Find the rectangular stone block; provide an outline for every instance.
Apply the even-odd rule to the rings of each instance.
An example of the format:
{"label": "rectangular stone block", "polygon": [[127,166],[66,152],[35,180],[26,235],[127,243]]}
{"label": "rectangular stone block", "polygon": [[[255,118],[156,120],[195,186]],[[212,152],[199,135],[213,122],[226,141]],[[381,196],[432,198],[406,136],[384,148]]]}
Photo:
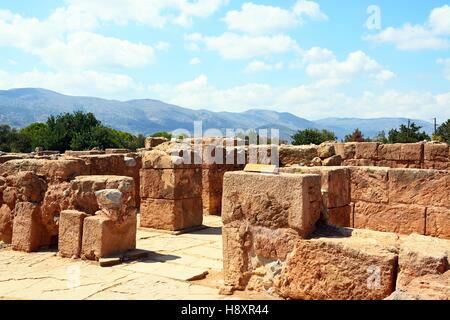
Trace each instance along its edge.
{"label": "rectangular stone block", "polygon": [[215,215],[220,216],[221,214],[222,200],[222,193],[204,193],[202,197],[203,209],[203,214],[206,215]]}
{"label": "rectangular stone block", "polygon": [[381,144],[383,145],[379,145],[378,152],[378,158],[381,160],[401,160],[402,146],[402,144]]}
{"label": "rectangular stone block", "polygon": [[285,228],[294,228],[301,236],[306,236],[315,229],[315,224],[320,217],[321,196],[319,175],[284,174],[274,175],[240,172],[227,172],[224,177],[224,184],[222,210],[222,218],[225,225],[234,221],[247,222],[252,225],[274,229]]}
{"label": "rectangular stone block", "polygon": [[412,204],[429,205],[445,207],[450,207],[450,172],[443,171],[429,170],[401,169],[389,169],[389,203],[395,203]]}
{"label": "rectangular stone block", "polygon": [[375,166],[377,162],[376,160],[364,159],[347,159],[346,161],[345,159],[342,165],[345,166]]}
{"label": "rectangular stone block", "polygon": [[59,226],[58,249],[61,256],[69,258],[76,257],[80,257],[82,244],[83,227],[84,219],[89,216],[83,212],[72,210],[65,210],[60,213]]}
{"label": "rectangular stone block", "polygon": [[115,256],[136,248],[136,238],[137,222],[136,215],[130,215],[122,222],[115,222],[104,216],[93,216],[85,218],[84,221],[82,243],[82,252],[81,254],[83,259],[94,260]]}
{"label": "rectangular stone block", "polygon": [[426,224],[426,235],[446,239],[450,239],[450,209],[446,208],[438,207],[427,207]]}
{"label": "rectangular stone block", "polygon": [[338,235],[331,235],[327,237],[320,237],[309,240],[299,240],[295,249],[284,267],[279,282],[280,286],[279,291],[282,296],[290,299],[313,300],[380,300],[390,295],[395,289],[395,284],[397,260],[397,254],[392,251],[392,245],[384,240],[384,233],[379,239],[375,233],[371,236],[360,237],[352,233],[348,236]]}
{"label": "rectangular stone block", "polygon": [[426,143],[424,146],[424,160],[429,161],[435,161],[448,162],[449,160],[449,145],[442,143],[437,144],[433,143]]}
{"label": "rectangular stone block", "polygon": [[374,160],[378,159],[378,151],[379,143],[375,142],[363,142],[361,143],[357,143],[355,149],[355,158],[358,159],[363,159]]}
{"label": "rectangular stone block", "polygon": [[305,164],[309,163],[318,156],[318,146],[290,146],[284,145],[279,147],[280,166],[283,166]]}
{"label": "rectangular stone block", "polygon": [[283,172],[290,173],[317,174],[321,175],[321,187],[325,208],[336,208],[345,206],[350,204],[351,199],[350,188],[350,169],[341,167],[307,167],[293,166],[295,167],[283,168]]}
{"label": "rectangular stone block", "polygon": [[174,231],[181,230],[201,225],[203,221],[203,213],[202,198],[193,198],[189,199],[170,200],[162,199],[142,199],[140,212],[141,216],[140,226],[143,227]]}
{"label": "rectangular stone block", "polygon": [[412,233],[425,234],[425,207],[416,205],[390,205],[362,202],[356,202],[354,214],[354,228],[367,229],[385,232],[393,232],[401,234],[410,234]]}
{"label": "rectangular stone block", "polygon": [[341,156],[342,160],[347,160],[354,159],[356,150],[356,142],[353,142],[349,143],[334,143],[335,150],[337,155]]}
{"label": "rectangular stone block", "polygon": [[450,249],[450,241],[417,235],[411,235],[401,241],[399,256],[399,271],[397,281],[397,289],[401,289],[405,287],[413,280],[419,277],[431,274],[435,275],[444,273],[450,269],[449,265]]}
{"label": "rectangular stone block", "polygon": [[388,174],[389,170],[388,168],[366,167],[351,167],[351,200],[355,202],[360,201],[379,203],[387,203],[389,199],[389,188]]}
{"label": "rectangular stone block", "polygon": [[331,226],[338,227],[351,227],[352,225],[352,207],[349,205],[337,208],[331,208],[327,209],[327,212],[326,223]]}
{"label": "rectangular stone block", "polygon": [[422,166],[422,169],[428,169],[445,170],[450,170],[450,162],[438,161],[431,161],[425,160]]}
{"label": "rectangular stone block", "polygon": [[15,208],[15,217],[13,221],[12,244],[13,249],[18,251],[31,252],[36,251],[42,244],[43,232],[40,217],[40,206],[29,202],[18,202]]}
{"label": "rectangular stone block", "polygon": [[221,193],[223,189],[223,177],[226,171],[232,171],[226,168],[228,167],[217,167],[215,168],[207,169],[203,169],[202,172],[202,189],[205,191],[212,193]]}
{"label": "rectangular stone block", "polygon": [[423,160],[424,156],[424,143],[411,143],[407,144],[403,144],[401,145],[401,149],[400,160],[409,161],[421,162]]}
{"label": "rectangular stone block", "polygon": [[169,200],[192,198],[201,196],[202,188],[202,172],[200,168],[195,169],[142,169],[140,172],[140,194],[142,198],[167,199],[171,199]]}

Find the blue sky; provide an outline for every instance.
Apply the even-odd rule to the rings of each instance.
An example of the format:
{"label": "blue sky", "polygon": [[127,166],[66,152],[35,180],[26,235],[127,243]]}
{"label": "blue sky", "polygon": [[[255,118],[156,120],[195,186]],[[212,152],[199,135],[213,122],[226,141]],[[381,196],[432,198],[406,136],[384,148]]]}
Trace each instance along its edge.
{"label": "blue sky", "polygon": [[85,95],[124,100],[139,98],[153,98],[191,108],[218,111],[242,111],[252,108],[260,108],[287,111],[309,119],[328,117],[370,117],[401,116],[428,120],[436,116],[441,122],[450,117],[450,7],[446,1],[430,0],[362,1],[321,1],[291,0],[287,1],[183,0],[108,0],[24,1],[0,0],[0,90],[21,87],[42,87],[73,95]]}

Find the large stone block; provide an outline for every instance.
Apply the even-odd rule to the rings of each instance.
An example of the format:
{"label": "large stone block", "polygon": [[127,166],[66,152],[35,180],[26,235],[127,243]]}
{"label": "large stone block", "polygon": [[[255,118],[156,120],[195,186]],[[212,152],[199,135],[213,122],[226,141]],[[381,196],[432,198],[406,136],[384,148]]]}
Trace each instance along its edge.
{"label": "large stone block", "polygon": [[419,162],[423,160],[424,156],[424,143],[410,143],[408,144],[402,144],[401,147],[401,151],[400,160],[409,161],[415,161]]}
{"label": "large stone block", "polygon": [[441,161],[431,161],[425,160],[422,165],[422,169],[426,169],[445,170],[450,170],[450,161],[445,161],[447,162]]}
{"label": "large stone block", "polygon": [[71,208],[84,212],[91,215],[95,214],[99,209],[96,193],[94,192],[106,189],[117,189],[122,192],[125,206],[130,207],[135,207],[135,188],[134,179],[130,177],[120,176],[113,176],[104,175],[100,176],[80,176],[71,181],[71,188],[68,195],[70,198]]}
{"label": "large stone block", "polygon": [[389,199],[390,203],[416,204],[425,205],[430,205],[446,207],[450,207],[450,172],[431,170],[399,169],[389,169]]}
{"label": "large stone block", "polygon": [[436,161],[447,162],[450,160],[449,157],[449,145],[448,145],[444,143],[440,144],[430,143],[426,143],[424,146],[424,160],[432,161]]}
{"label": "large stone block", "polygon": [[224,177],[224,184],[222,210],[222,218],[225,225],[234,221],[247,221],[252,225],[275,229],[282,228],[293,228],[303,236],[306,236],[315,229],[315,224],[320,217],[321,196],[319,175],[282,174],[278,175],[266,175],[257,173],[235,172],[227,172]]}
{"label": "large stone block", "polygon": [[29,202],[18,202],[14,211],[15,215],[13,224],[12,245],[14,250],[28,252],[36,251],[43,243],[44,231],[41,225],[40,216],[40,206]]}
{"label": "large stone block", "polygon": [[343,160],[347,160],[352,159],[355,157],[356,149],[356,142],[353,142],[349,143],[335,143],[334,146],[336,151],[336,155],[340,155]]}
{"label": "large stone block", "polygon": [[384,160],[401,160],[402,146],[402,144],[381,144],[383,145],[379,145],[378,152],[378,158]]}
{"label": "large stone block", "polygon": [[70,258],[75,257],[80,257],[82,244],[83,226],[84,219],[89,215],[82,212],[73,210],[66,210],[61,212],[59,222],[58,250],[61,256]]}
{"label": "large stone block", "polygon": [[162,199],[142,199],[140,212],[141,216],[140,225],[143,227],[175,231],[202,225],[203,219],[203,215],[202,198],[191,198],[189,199],[172,200]]}
{"label": "large stone block", "polygon": [[142,169],[165,169],[186,168],[190,168],[195,167],[197,153],[187,145],[186,149],[176,149],[174,150],[168,149],[168,153],[162,150],[155,149],[151,151],[145,152],[142,158]]}
{"label": "large stone block", "polygon": [[433,274],[427,275],[413,279],[408,285],[402,288],[397,290],[390,296],[385,300],[424,300],[428,301],[433,300],[450,300],[450,271],[446,272],[446,273],[437,275]]}
{"label": "large stone block", "polygon": [[378,151],[379,143],[375,142],[363,142],[361,143],[357,143],[355,149],[355,158],[358,159],[368,159],[377,160],[378,158]]}
{"label": "large stone block", "polygon": [[382,204],[363,202],[356,202],[354,214],[354,228],[367,229],[386,232],[393,232],[403,234],[409,234],[414,233],[425,234],[425,207],[416,205],[410,205],[392,204],[388,205]]}
{"label": "large stone block", "polygon": [[389,169],[385,168],[367,167],[351,167],[351,197],[352,201],[362,201],[380,203],[387,203],[389,199],[389,188],[388,175]]}
{"label": "large stone block", "polygon": [[320,300],[375,300],[382,299],[390,295],[395,289],[395,282],[397,262],[397,255],[390,242],[386,243],[384,233],[379,238],[375,232],[370,236],[366,233],[363,238],[356,235],[345,236],[336,234],[325,237],[320,237],[309,240],[299,240],[294,250],[283,269],[279,282],[279,290],[282,296],[293,299]]}
{"label": "large stone block", "polygon": [[336,208],[330,208],[326,210],[326,214],[325,221],[328,225],[338,227],[352,227],[352,208],[349,204],[345,206]]}
{"label": "large stone block", "polygon": [[438,207],[427,207],[426,224],[426,235],[446,239],[450,239],[450,209],[446,208]]}
{"label": "large stone block", "polygon": [[204,193],[202,196],[203,210],[203,214],[206,215],[215,215],[220,216],[221,214],[222,202],[222,193]]}
{"label": "large stone block", "polygon": [[399,255],[399,270],[397,280],[397,289],[401,289],[407,286],[415,278],[430,274],[442,274],[449,270],[450,245],[450,241],[413,234],[402,240]]}
{"label": "large stone block", "polygon": [[283,166],[306,164],[310,163],[312,160],[318,156],[318,146],[310,145],[312,146],[291,146],[283,145],[279,147],[280,165]]}
{"label": "large stone block", "polygon": [[12,211],[9,207],[8,205],[4,204],[0,207],[0,241],[2,241],[5,243],[11,243],[12,239],[12,228],[13,216]]}
{"label": "large stone block", "polygon": [[200,197],[202,190],[202,172],[200,168],[194,169],[141,169],[141,189],[140,194],[142,198],[164,199],[168,199],[172,200],[177,199],[183,199]]}
{"label": "large stone block", "polygon": [[336,208],[345,206],[350,204],[351,199],[350,192],[350,169],[341,167],[308,167],[295,166],[287,168],[283,168],[282,171],[288,173],[318,174],[321,176],[321,187],[324,198],[324,204],[326,208]]}
{"label": "large stone block", "polygon": [[82,258],[90,260],[98,260],[102,258],[114,256],[136,248],[136,237],[137,221],[135,215],[131,215],[126,220],[121,223],[115,222],[103,216],[92,216],[84,219],[82,242]]}
{"label": "large stone block", "polygon": [[163,143],[168,142],[168,139],[163,137],[147,137],[145,140],[145,149],[151,149],[160,145]]}

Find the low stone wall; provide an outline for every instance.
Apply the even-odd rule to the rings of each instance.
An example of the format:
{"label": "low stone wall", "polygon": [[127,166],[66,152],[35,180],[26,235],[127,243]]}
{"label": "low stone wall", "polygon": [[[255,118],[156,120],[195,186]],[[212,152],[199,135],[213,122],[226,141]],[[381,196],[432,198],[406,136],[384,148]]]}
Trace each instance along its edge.
{"label": "low stone wall", "polygon": [[353,227],[405,234],[417,233],[441,238],[450,239],[450,171],[382,168],[374,167],[351,167],[351,197],[353,204]]}
{"label": "low stone wall", "polygon": [[450,241],[418,235],[403,236],[393,233],[332,227],[317,223],[319,219],[322,196],[336,192],[332,176],[343,172],[330,168],[326,171],[317,168],[319,175],[303,174],[299,173],[293,174],[268,175],[253,173],[226,173],[224,179],[223,211],[224,291],[243,290],[263,291],[289,299],[324,299],[347,300],[352,299],[375,300],[388,298],[393,299],[399,298],[425,276],[433,277],[434,285],[429,287],[424,295],[449,299],[450,285],[445,282],[449,274]]}
{"label": "low stone wall", "polygon": [[341,156],[344,161],[342,165],[353,166],[372,166],[398,168],[433,169],[444,170],[450,170],[450,152],[448,144],[436,143],[422,143],[400,144],[382,144],[374,142],[366,142],[362,143],[335,143],[334,146],[337,154]]}

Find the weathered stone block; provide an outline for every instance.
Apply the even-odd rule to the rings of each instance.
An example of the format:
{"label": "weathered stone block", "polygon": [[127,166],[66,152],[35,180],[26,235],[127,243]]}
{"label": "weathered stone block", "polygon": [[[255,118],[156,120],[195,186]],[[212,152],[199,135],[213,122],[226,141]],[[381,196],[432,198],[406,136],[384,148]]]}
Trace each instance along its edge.
{"label": "weathered stone block", "polygon": [[202,196],[203,210],[203,214],[206,215],[215,215],[220,216],[221,214],[222,202],[222,193],[204,193]]}
{"label": "weathered stone block", "polygon": [[375,166],[377,162],[375,160],[365,159],[347,159],[349,160],[345,160],[342,165],[347,166],[359,166],[361,167],[366,166],[364,167],[371,166]]}
{"label": "weathered stone block", "polygon": [[389,199],[389,188],[388,175],[389,169],[385,168],[367,167],[351,167],[351,198],[353,202],[362,201],[380,203],[387,203]]}
{"label": "weathered stone block", "polygon": [[358,159],[370,159],[374,160],[378,159],[378,151],[379,143],[375,142],[363,142],[361,143],[357,143],[355,149],[355,158]]}
{"label": "weathered stone block", "polygon": [[59,222],[58,250],[61,256],[70,258],[73,257],[80,257],[82,244],[83,226],[84,219],[89,215],[82,212],[73,210],[66,210],[61,212]]}
{"label": "weathered stone block", "polygon": [[450,161],[446,162],[440,161],[431,161],[425,160],[422,165],[422,169],[426,169],[445,170],[450,170]]}
{"label": "weathered stone block", "polygon": [[170,200],[164,199],[142,199],[140,212],[141,216],[141,227],[169,230],[174,231],[202,225],[203,215],[202,198],[191,198],[189,199]]}
{"label": "weathered stone block", "polygon": [[345,206],[336,208],[330,208],[326,210],[327,212],[325,219],[327,224],[331,226],[340,227],[351,227],[352,225],[352,208],[349,204]]}
{"label": "weathered stone block", "polygon": [[345,237],[337,235],[329,237],[321,237],[310,240],[299,240],[295,249],[284,267],[279,284],[279,290],[282,296],[293,299],[320,300],[348,300],[352,299],[369,300],[375,300],[382,299],[390,295],[395,289],[395,282],[397,259],[397,254],[391,250],[392,246],[384,244],[384,239],[378,240],[375,232],[372,237],[349,236]]}
{"label": "weathered stone block", "polygon": [[336,155],[334,144],[328,143],[322,143],[318,148],[318,157],[322,159],[326,159],[332,157]]}
{"label": "weathered stone block", "polygon": [[310,145],[312,146],[290,146],[284,145],[279,147],[280,165],[283,166],[293,165],[304,164],[310,163],[312,160],[318,156],[318,146]]}
{"label": "weathered stone block", "polygon": [[426,224],[426,235],[446,239],[450,239],[450,209],[446,208],[438,207],[427,207]]}
{"label": "weathered stone block", "polygon": [[151,149],[163,143],[168,142],[168,139],[163,137],[147,137],[145,140],[145,149]]}
{"label": "weathered stone block", "polygon": [[287,168],[282,168],[281,170],[286,173],[320,174],[321,178],[321,188],[324,198],[324,206],[327,208],[336,208],[345,206],[349,204],[351,200],[350,189],[350,169],[341,167],[306,167],[295,166]]}
{"label": "weathered stone block", "polygon": [[396,161],[401,160],[402,156],[402,144],[381,144],[383,145],[379,145],[378,152],[378,158],[382,160],[394,160],[392,161],[398,160]]}
{"label": "weathered stone block", "polygon": [[413,279],[408,285],[402,288],[397,290],[390,296],[385,300],[409,300],[407,301],[416,300],[450,300],[450,271],[447,272],[441,275],[438,275],[431,274]]}
{"label": "weathered stone block", "polygon": [[440,144],[430,143],[426,143],[424,146],[424,160],[433,161],[437,161],[448,162],[449,160],[449,145],[448,145],[444,143]]}
{"label": "weathered stone block", "polygon": [[203,169],[202,172],[202,190],[211,193],[222,193],[223,187],[223,179],[224,175],[227,170],[225,166],[221,166],[223,167],[219,167],[208,169]]}
{"label": "weathered stone block", "polygon": [[418,204],[425,205],[430,205],[446,207],[450,207],[450,172],[431,170],[399,169],[389,169],[389,199],[390,203]]}
{"label": "weathered stone block", "polygon": [[8,205],[4,204],[0,207],[0,241],[2,241],[5,243],[11,243],[12,239],[12,224],[13,220],[12,211],[9,207]]}
{"label": "weathered stone block", "polygon": [[169,200],[192,198],[201,196],[202,188],[202,172],[200,168],[195,169],[141,169],[141,189],[140,194],[142,198],[165,199],[171,199]]}
{"label": "weathered stone block", "polygon": [[224,177],[224,184],[222,210],[222,218],[225,225],[232,222],[246,220],[252,225],[275,229],[282,228],[292,228],[299,232],[302,236],[306,236],[315,229],[315,224],[320,217],[321,194],[320,189],[320,175],[283,174],[277,175],[267,175],[255,173],[237,172],[227,172]]}
{"label": "weathered stone block", "polygon": [[82,258],[90,260],[98,260],[101,258],[109,257],[123,253],[129,250],[135,249],[136,245],[136,215],[131,215],[126,220],[121,223],[114,222],[106,217],[100,216],[93,216],[84,219],[82,243]]}
{"label": "weathered stone block", "polygon": [[386,232],[393,232],[403,234],[409,234],[414,233],[425,234],[425,207],[416,205],[410,205],[392,204],[388,205],[382,204],[363,202],[356,202],[354,214],[354,228],[367,229]]}
{"label": "weathered stone block", "polygon": [[13,224],[12,245],[14,250],[28,252],[36,251],[42,244],[42,238],[44,237],[40,219],[40,206],[29,202],[19,202],[16,206],[15,211],[15,216]]}
{"label": "weathered stone block", "polygon": [[399,270],[397,280],[397,289],[401,289],[406,286],[415,278],[430,274],[442,274],[449,270],[450,241],[417,235],[413,234],[402,240],[399,255]]}
{"label": "weathered stone block", "polygon": [[410,143],[408,144],[403,144],[401,145],[401,149],[400,160],[408,161],[412,161],[419,162],[423,160],[424,156],[424,143]]}
{"label": "weathered stone block", "polygon": [[186,168],[190,168],[194,166],[196,153],[189,147],[185,150],[181,149],[172,150],[168,150],[172,152],[170,153],[160,150],[154,150],[147,152],[145,152],[142,158],[142,169],[165,169]]}

